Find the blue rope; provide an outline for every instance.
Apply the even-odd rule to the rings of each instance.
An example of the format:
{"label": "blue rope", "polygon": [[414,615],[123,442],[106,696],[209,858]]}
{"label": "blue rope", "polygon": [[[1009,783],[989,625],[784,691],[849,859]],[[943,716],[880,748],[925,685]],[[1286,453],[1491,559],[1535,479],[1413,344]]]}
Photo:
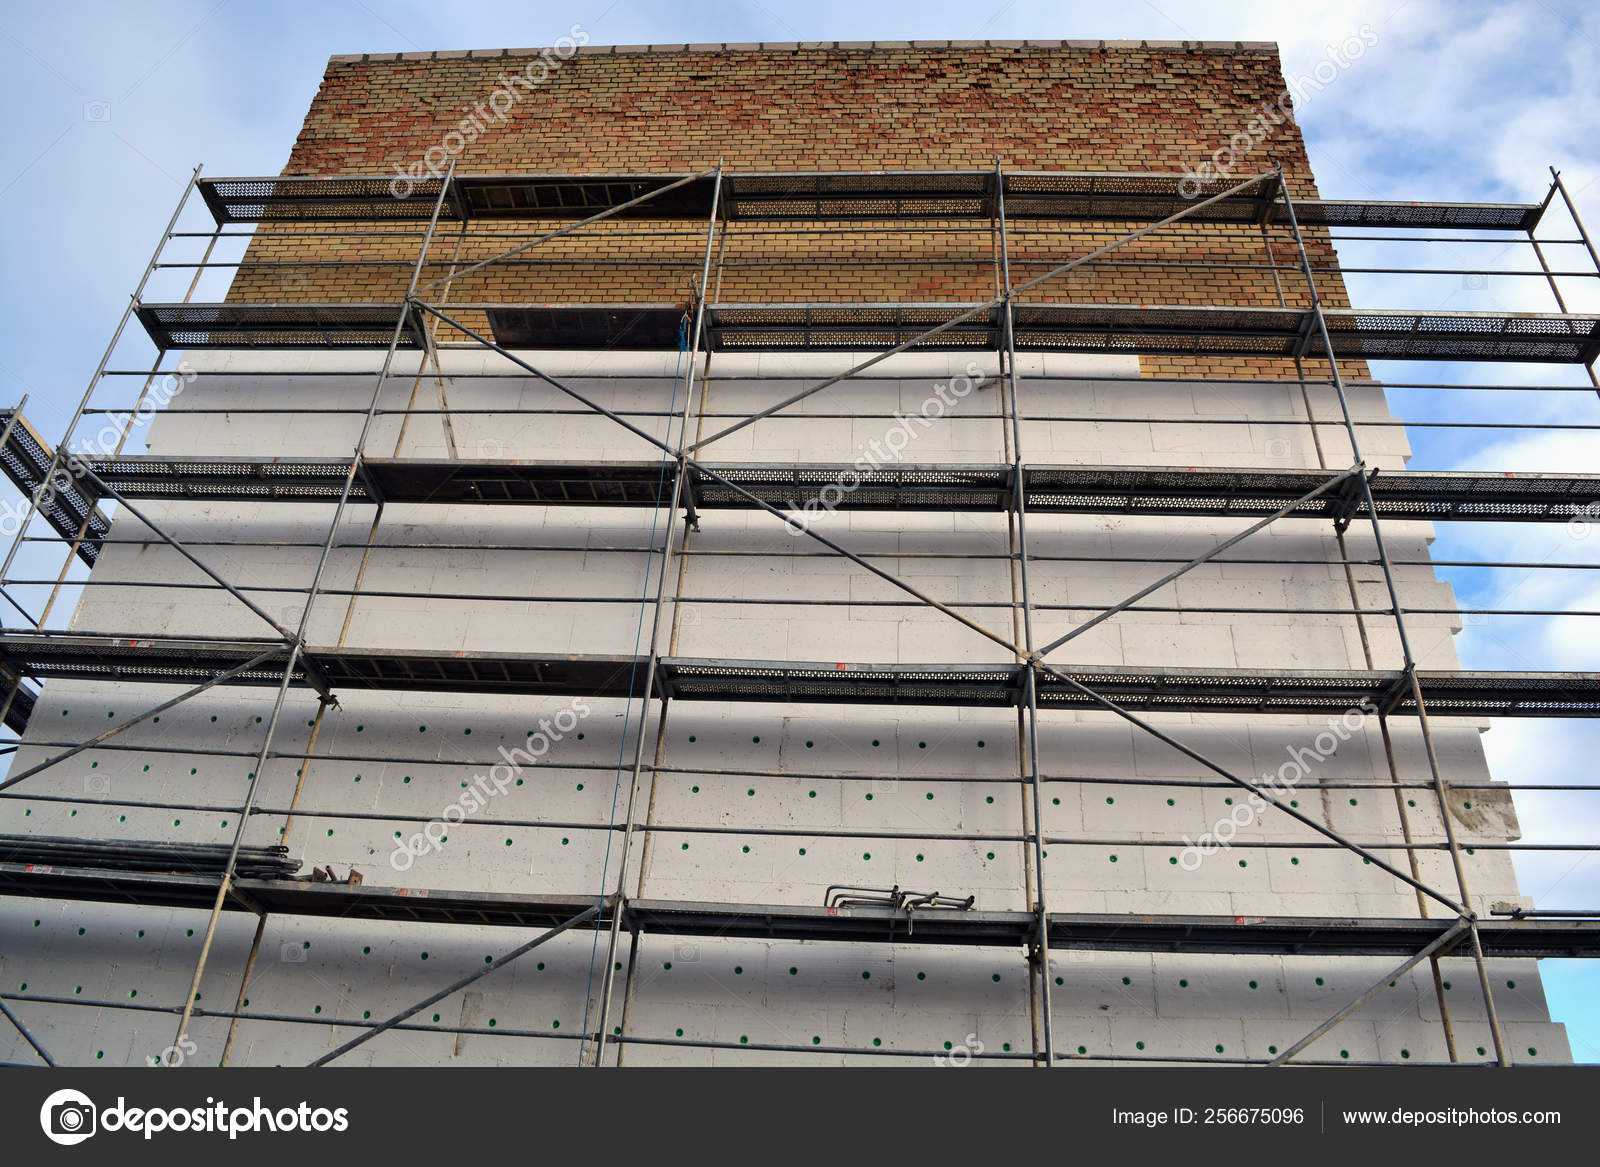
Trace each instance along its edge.
{"label": "blue rope", "polygon": [[[654,555],[654,542],[663,500],[665,471],[671,457],[663,451],[657,487],[657,504],[652,513],[652,523],[642,590],[628,692],[632,691],[636,677],[644,615],[649,603],[650,570]],[[609,871],[609,862],[615,834],[616,813],[623,775],[623,766],[631,717],[631,699],[626,707],[617,765],[597,906],[603,907]],[[679,321],[678,351],[673,380],[673,391],[669,408],[666,443],[670,447],[672,419],[676,412],[677,388],[683,365],[683,355],[688,349],[688,314]],[[581,1066],[586,1043],[600,930],[597,918],[586,985],[585,1012],[580,1033],[579,1062]],[[649,694],[641,694],[640,734],[644,733]],[[662,571],[666,570],[664,554]]]}

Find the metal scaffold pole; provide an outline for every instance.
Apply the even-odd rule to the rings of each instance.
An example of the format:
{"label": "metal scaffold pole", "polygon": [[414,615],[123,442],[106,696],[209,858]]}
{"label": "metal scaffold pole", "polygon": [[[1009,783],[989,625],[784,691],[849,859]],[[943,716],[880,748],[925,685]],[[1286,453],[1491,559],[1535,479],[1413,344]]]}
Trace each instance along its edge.
{"label": "metal scaffold pole", "polygon": [[[1422,692],[1416,676],[1417,663],[1413,655],[1392,567],[1383,538],[1379,508],[1373,500],[1369,476],[1365,472],[1358,476],[1387,593],[1391,603],[1407,681],[1416,707],[1419,725],[1460,896],[1458,910],[1466,924],[1498,1065],[1509,1066],[1510,1062],[1496,1008],[1461,853],[1449,807],[1445,781],[1439,765]],[[1337,352],[1329,333],[1314,274],[1281,163],[1276,168],[1278,186],[1300,260],[1318,336],[1329,367],[1355,464],[1364,468],[1356,424],[1350,407]]]}
{"label": "metal scaffold pole", "polygon": [[333,546],[359,472],[368,436],[390,372],[399,341],[411,318],[410,300],[420,280],[454,169],[453,161],[443,181],[413,268],[410,284],[377,376],[369,406],[349,463],[349,468],[307,593],[305,602],[273,704],[244,804],[240,807],[238,822],[210,915],[173,1044],[180,1047],[184,1041],[223,908],[230,891],[234,867],[251,819],[255,799],[265,780],[266,764],[286,699],[305,649],[305,638],[321,581],[332,554]]}

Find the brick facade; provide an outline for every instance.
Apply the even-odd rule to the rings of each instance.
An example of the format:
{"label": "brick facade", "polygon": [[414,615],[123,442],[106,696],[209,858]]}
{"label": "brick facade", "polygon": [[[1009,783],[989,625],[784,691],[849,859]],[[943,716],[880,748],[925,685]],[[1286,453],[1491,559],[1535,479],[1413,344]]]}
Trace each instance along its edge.
{"label": "brick facade", "polygon": [[[912,45],[585,47],[553,61],[547,77],[500,118],[478,117],[485,130],[458,144],[458,173],[688,172],[716,164],[745,171],[989,168],[1083,171],[1178,171],[1199,166],[1286,90],[1274,46],[1095,42],[932,42]],[[712,297],[724,301],[976,300],[994,295],[996,240],[988,222],[898,224],[893,230],[856,222],[796,231],[775,223],[733,223],[719,248]],[[440,145],[519,70],[544,71],[534,49],[488,53],[427,53],[333,58],[284,171],[288,175],[399,174]],[[699,275],[704,233],[700,223],[636,221],[601,224],[450,284],[450,302],[688,301]],[[1186,226],[1164,231],[1039,289],[1039,299],[1094,302],[1269,305],[1305,302],[1299,272],[1171,266],[1186,263],[1266,265],[1270,244],[1255,232]],[[421,232],[409,224],[389,239],[329,239],[316,228],[262,227],[231,294],[242,300],[397,300],[403,292]],[[1013,278],[1022,280],[1115,239],[1123,227],[1033,221],[1012,225]],[[503,220],[442,229],[429,256],[429,278],[505,249],[529,224]],[[1299,129],[1286,119],[1232,173],[1240,178],[1280,160],[1298,196],[1317,195]],[[1284,375],[1283,363],[1240,358],[1203,364],[1157,357],[1146,370]],[[1329,275],[1318,282],[1327,303],[1345,306],[1343,282]],[[1337,263],[1325,234],[1309,237],[1313,263]],[[1269,250],[1277,264],[1294,264],[1297,257],[1280,230]],[[369,264],[336,268],[264,267],[332,259]]]}

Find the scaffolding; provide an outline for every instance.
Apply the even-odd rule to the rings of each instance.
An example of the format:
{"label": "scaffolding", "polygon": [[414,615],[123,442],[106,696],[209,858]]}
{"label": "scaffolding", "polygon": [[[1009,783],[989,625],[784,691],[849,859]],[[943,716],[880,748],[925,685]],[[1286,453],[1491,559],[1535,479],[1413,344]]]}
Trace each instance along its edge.
{"label": "scaffolding", "polygon": [[[197,167],[62,438],[52,446],[14,410],[5,412],[0,463],[29,504],[0,572],[0,596],[23,620],[0,629],[6,726],[27,732],[41,683],[55,678],[179,686],[185,691],[83,742],[33,732],[24,745],[55,752],[0,781],[0,797],[50,801],[37,776],[84,751],[127,749],[116,737],[213,686],[255,685],[275,692],[257,747],[222,752],[253,764],[243,803],[107,800],[111,805],[226,810],[238,816],[231,846],[213,857],[116,863],[87,844],[47,864],[19,837],[0,850],[0,894],[179,908],[208,913],[205,940],[183,1001],[139,1004],[48,992],[0,993],[0,1003],[124,1009],[174,1015],[179,1045],[195,1016],[308,1025],[312,1017],[196,1005],[218,923],[226,911],[259,919],[239,995],[242,1002],[269,914],[518,927],[540,935],[386,1020],[314,1019],[352,1033],[320,1066],[387,1030],[421,1028],[409,1018],[570,928],[593,929],[604,942],[603,974],[577,1033],[463,1026],[450,1032],[578,1041],[580,1062],[599,1066],[630,1045],[906,1057],[938,1050],[714,1041],[630,1030],[637,960],[621,958],[643,935],[1005,947],[1026,951],[1036,1048],[975,1055],[1048,1067],[1076,1061],[1320,1064],[1296,1055],[1416,965],[1463,953],[1472,960],[1498,1065],[1511,1064],[1485,960],[1600,955],[1600,921],[1583,912],[1475,912],[1448,796],[1492,785],[1453,782],[1433,749],[1431,717],[1593,717],[1600,713],[1600,675],[1427,669],[1414,658],[1405,617],[1453,613],[1402,604],[1395,569],[1445,564],[1389,556],[1383,521],[1580,523],[1600,518],[1600,474],[1381,470],[1362,459],[1360,430],[1383,425],[1595,431],[1600,425],[1357,419],[1343,362],[1360,359],[1564,363],[1592,371],[1600,349],[1600,315],[1569,312],[1557,279],[1600,279],[1600,262],[1557,172],[1541,204],[1346,201],[1294,198],[1280,166],[1186,195],[1179,175],[972,171],[775,174],[729,172],[720,164],[694,174],[441,176],[397,200],[384,177],[202,179]],[[621,859],[595,898],[452,891],[266,877],[240,864],[255,819],[401,817],[259,804],[257,778],[270,760],[375,759],[317,749],[317,730],[342,689],[602,697],[631,702],[632,758],[594,767],[629,783],[620,823],[480,817],[485,826],[606,831]],[[680,770],[646,755],[650,724],[679,700],[985,707],[1016,710],[1020,765],[1014,778],[928,774],[926,782],[1005,782],[1023,793],[1025,829],[1005,834],[641,822],[640,781]],[[360,650],[306,640],[317,598],[386,595],[325,582],[334,551],[371,551],[387,504],[637,508],[665,514],[654,593],[583,598],[640,612],[648,640],[635,655]],[[1318,836],[1313,842],[1235,841],[1234,848],[1326,849],[1377,867],[1418,896],[1414,919],[1071,914],[1045,902],[1047,847],[1176,847],[1176,839],[1060,836],[1043,829],[1046,789],[1059,783],[1241,790]],[[1342,434],[1351,465],[1306,469],[1041,464],[1023,452],[1024,422],[1130,420],[1026,412],[1020,353],[1231,355],[1295,362],[1293,385],[1305,397],[1307,430]],[[1292,1046],[1267,1059],[1090,1053],[1062,1048],[1052,1019],[1052,958],[1072,951],[1390,956],[1404,962]],[[930,607],[999,649],[999,660],[885,664],[690,658],[671,651],[669,607],[780,601],[684,594],[680,565],[705,551],[687,545],[703,511],[763,512],[798,536],[790,555],[838,556],[897,591],[898,600],[782,599],[783,604]],[[1328,615],[1390,624],[1399,639],[1400,667],[1332,670],[1063,665],[1047,658],[1071,639],[1117,614],[1177,610],[1143,601],[1203,563],[1306,563],[1224,555],[1253,535],[1283,521],[1330,523],[1347,581],[1350,607],[1221,607],[1214,612]],[[103,382],[135,377],[140,409],[175,349],[381,352],[367,407],[263,410],[358,417],[362,427],[351,457],[303,459],[150,455],[71,450]],[[814,906],[650,899],[628,894],[629,856],[655,836],[720,833],[883,840],[953,838],[1015,844],[1026,854],[1026,911],[974,911],[900,889],[846,888],[856,898]],[[826,497],[851,464],[718,462],[704,448],[903,352],[979,353],[998,362],[1007,460],[988,464],[887,464],[854,491]],[[472,410],[381,405],[399,352],[413,350],[437,371],[442,338],[486,352],[571,399],[566,415],[604,417],[661,454],[658,462],[376,457],[366,447],[379,418],[466,415]],[[722,303],[723,249],[731,231],[915,230],[923,223],[964,223],[993,241],[994,298],[975,302]],[[1355,840],[1140,716],[1160,712],[1335,714],[1368,704],[1377,710],[1391,782],[1318,780],[1318,788],[1392,791],[1403,825],[1406,791],[1432,795],[1443,839]],[[1522,238],[1538,269],[1383,269],[1539,278],[1555,297],[1558,312],[1376,311],[1325,307],[1305,240],[1310,229],[1420,242]],[[529,262],[539,244],[605,221],[679,230],[701,254],[685,303],[452,302],[450,283],[484,267]],[[235,225],[315,227],[318,242],[422,232],[403,300],[371,303],[192,301],[203,274],[246,267],[210,258]],[[992,514],[1008,524],[1014,600],[947,604],[881,565],[894,555],[853,551],[797,517],[818,500],[837,510]],[[1047,603],[1030,591],[1029,575],[1073,560],[1030,550],[1026,527],[1035,514],[1237,517],[1242,529],[1195,558],[1140,557],[1159,579],[1112,605]],[[1036,298],[1066,271],[1116,264],[1118,247],[1151,234],[1191,229],[1260,241],[1266,263],[1187,261],[1178,268],[1268,273],[1280,306],[1057,303]],[[308,587],[238,587],[207,561],[224,542],[180,539],[139,504],[178,500],[332,507],[329,526]],[[257,638],[80,634],[49,626],[62,592],[100,586],[223,589],[268,625]],[[1039,751],[1040,718],[1062,708],[1105,711],[1187,756],[1207,777],[1185,780],[1057,771]],[[686,351],[683,403],[668,410],[612,409],[537,367],[529,350]],[[874,353],[753,413],[695,407],[718,353]],[[116,541],[116,511],[206,575],[207,585],[73,577]],[[1028,229],[1110,242],[1023,278],[1011,237]],[[444,225],[536,228],[479,262],[430,255]],[[305,752],[276,745],[288,695],[303,688],[321,700]],[[1428,757],[1428,780],[1405,782],[1396,767],[1390,722],[1414,718]],[[160,352],[148,370],[111,366],[124,332],[136,321]],[[67,549],[56,577],[17,575],[20,549],[37,543]],[[153,274],[194,272],[182,302],[146,301]],[[1541,240],[1534,233],[1558,195],[1579,237]],[[1582,246],[1595,270],[1552,270],[1542,247]],[[365,542],[340,541],[341,519],[355,505],[376,508]],[[562,603],[574,597],[429,593],[479,603]],[[1352,569],[1378,568],[1386,602],[1363,604]],[[209,233],[176,229],[195,192],[214,219]],[[1070,632],[1041,644],[1034,615],[1073,612]],[[1596,844],[1476,843],[1476,849],[1596,851]],[[1416,857],[1432,851],[1449,859],[1449,883],[1423,878]],[[205,239],[200,262],[164,262],[170,243]],[[1370,531],[1373,555],[1354,558],[1344,538],[1353,523]],[[44,1062],[51,1058],[10,1006],[4,1012]],[[1317,417],[1307,388],[1327,390],[1338,411]],[[1438,991],[1451,1064],[1460,1064],[1450,1013]],[[1525,787],[1573,794],[1600,788],[1574,781]],[[1288,303],[1280,272],[1301,280],[1303,304]],[[724,769],[753,780],[804,772]],[[1494,609],[1493,614],[1572,615],[1571,610]],[[1546,562],[1522,567],[1581,571],[1595,564]],[[18,592],[50,589],[36,614]],[[1220,379],[1127,377],[1143,385]],[[343,261],[290,261],[282,267],[339,267]]]}

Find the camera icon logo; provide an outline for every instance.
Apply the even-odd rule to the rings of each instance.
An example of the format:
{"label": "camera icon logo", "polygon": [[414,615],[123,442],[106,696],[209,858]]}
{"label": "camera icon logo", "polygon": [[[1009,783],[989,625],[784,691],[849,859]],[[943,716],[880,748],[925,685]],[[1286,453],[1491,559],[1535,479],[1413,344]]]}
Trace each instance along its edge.
{"label": "camera icon logo", "polygon": [[83,109],[83,119],[87,122],[110,122],[112,115],[112,108],[110,103],[102,101],[91,101],[84,104]]}
{"label": "camera icon logo", "polygon": [[1264,451],[1267,459],[1271,462],[1285,462],[1289,460],[1292,454],[1292,443],[1286,438],[1270,438],[1265,443]]}
{"label": "camera icon logo", "polygon": [[679,943],[674,946],[674,961],[680,963],[695,963],[700,961],[700,946],[696,944]]}
{"label": "camera icon logo", "polygon": [[898,779],[891,777],[878,777],[871,780],[871,789],[874,794],[880,794],[895,793],[898,789]]}
{"label": "camera icon logo", "polygon": [[72,1089],[61,1089],[50,1094],[41,1106],[40,1122],[44,1135],[58,1145],[69,1146],[79,1144],[94,1135],[97,1130],[97,1107],[87,1095]]}
{"label": "camera icon logo", "polygon": [[483,459],[494,460],[506,459],[509,455],[509,448],[506,442],[499,438],[483,438],[477,444],[478,457]]}
{"label": "camera icon logo", "polygon": [[286,942],[281,945],[280,952],[280,960],[285,963],[306,963],[307,957],[304,944],[300,942]]}
{"label": "camera icon logo", "polygon": [[85,777],[84,782],[85,794],[109,794],[110,790],[109,778],[102,774],[92,774]]}

